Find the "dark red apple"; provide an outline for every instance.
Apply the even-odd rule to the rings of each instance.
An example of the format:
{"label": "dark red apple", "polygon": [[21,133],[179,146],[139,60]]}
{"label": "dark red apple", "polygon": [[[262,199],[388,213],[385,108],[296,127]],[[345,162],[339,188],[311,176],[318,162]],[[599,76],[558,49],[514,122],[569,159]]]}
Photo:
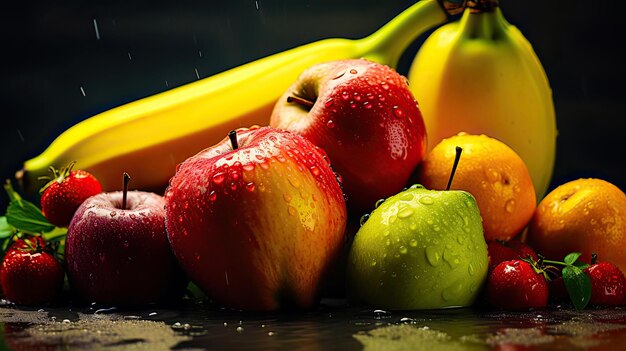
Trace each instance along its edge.
{"label": "dark red apple", "polygon": [[166,193],[166,228],[174,253],[191,280],[211,298],[227,307],[246,310],[273,310],[284,307],[311,308],[317,300],[321,284],[327,272],[336,260],[344,242],[344,231],[346,223],[346,209],[341,188],[323,152],[306,139],[296,134],[267,127],[239,130],[212,147],[206,149],[183,162],[172,179]]}
{"label": "dark red apple", "polygon": [[270,121],[270,126],[291,131],[302,135],[327,152],[333,162],[333,167],[343,178],[344,189],[348,198],[348,210],[359,215],[372,210],[377,200],[396,194],[404,188],[412,172],[424,157],[426,149],[426,130],[418,105],[410,91],[406,79],[390,67],[363,59],[333,61],[316,65],[303,72],[296,81],[276,103]]}
{"label": "dark red apple", "polygon": [[123,191],[95,195],[85,200],[75,213],[68,229],[66,244],[67,273],[72,290],[81,299],[87,302],[105,303],[123,305],[140,305],[162,301],[176,294],[184,282],[183,273],[177,265],[166,236],[164,220],[165,214],[163,197],[153,193],[134,191],[128,192],[125,207]]}

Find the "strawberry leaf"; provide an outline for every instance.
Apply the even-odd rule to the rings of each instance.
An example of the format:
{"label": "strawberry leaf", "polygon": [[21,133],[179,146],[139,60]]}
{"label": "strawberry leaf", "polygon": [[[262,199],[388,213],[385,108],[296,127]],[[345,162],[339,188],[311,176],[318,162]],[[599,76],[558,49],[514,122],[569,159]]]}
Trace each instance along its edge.
{"label": "strawberry leaf", "polygon": [[582,254],[578,252],[574,252],[565,256],[564,261],[565,264],[568,265],[573,265],[576,261],[581,255]]}
{"label": "strawberry leaf", "polygon": [[55,225],[51,224],[44,216],[39,208],[27,200],[22,199],[19,201],[11,201],[7,210],[6,216],[8,224],[24,232],[35,234],[52,231],[55,227]]}
{"label": "strawberry leaf", "polygon": [[572,265],[568,265],[563,268],[562,273],[563,280],[567,291],[574,306],[578,310],[584,309],[589,302],[591,297],[591,284],[589,276],[584,273],[582,269]]}
{"label": "strawberry leaf", "polygon": [[579,268],[583,270],[589,267],[590,265],[584,262],[578,261],[577,261],[572,264],[572,265]]}
{"label": "strawberry leaf", "polygon": [[1,216],[0,219],[0,239],[5,239],[10,237],[16,232],[14,227],[10,225],[7,221],[7,220],[6,216]]}

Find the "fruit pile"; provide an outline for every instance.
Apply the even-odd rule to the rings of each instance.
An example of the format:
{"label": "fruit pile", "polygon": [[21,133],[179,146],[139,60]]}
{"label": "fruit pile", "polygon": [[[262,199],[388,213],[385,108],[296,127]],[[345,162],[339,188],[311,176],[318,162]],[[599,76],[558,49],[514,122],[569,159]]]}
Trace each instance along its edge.
{"label": "fruit pile", "polygon": [[[190,88],[243,94],[237,98],[213,97],[214,106],[225,115],[213,120],[200,113],[200,99],[181,98],[186,88],[109,112],[80,123],[56,140],[45,153],[24,165],[27,173],[44,164],[50,167],[73,156],[81,156],[57,172],[54,167],[37,205],[21,197],[7,180],[5,188],[10,200],[6,215],[0,218],[0,234],[3,256],[0,271],[0,286],[5,299],[17,304],[34,305],[51,302],[68,290],[73,302],[136,306],[179,299],[190,282],[220,306],[251,311],[313,308],[321,296],[341,286],[353,303],[388,309],[427,309],[483,305],[510,310],[545,308],[550,300],[582,309],[589,305],[625,305],[626,259],[619,250],[626,241],[626,194],[602,179],[581,179],[563,184],[544,196],[552,173],[556,127],[548,82],[536,57],[519,31],[505,21],[495,1],[474,1],[459,22],[440,27],[420,50],[407,79],[382,61],[381,47],[392,51],[390,61],[398,58],[382,35],[395,32],[406,19],[425,21],[422,30],[443,20],[442,1],[423,0],[371,38],[370,58],[351,58],[356,52],[321,61],[319,56],[295,61],[313,46],[291,53],[290,60],[273,57],[219,76],[244,78],[251,68],[263,68],[263,79],[281,72],[275,62],[307,66],[283,86],[279,80],[256,100],[251,90],[237,90],[218,77]],[[144,121],[150,122],[151,136],[127,142],[106,154],[75,153],[81,148],[103,144],[97,138],[120,134]],[[223,107],[224,101],[255,101],[256,109],[243,105]],[[264,113],[262,126],[239,127],[257,119],[255,112]],[[191,115],[182,123],[169,114],[181,110]],[[319,46],[344,45],[333,40]]]}

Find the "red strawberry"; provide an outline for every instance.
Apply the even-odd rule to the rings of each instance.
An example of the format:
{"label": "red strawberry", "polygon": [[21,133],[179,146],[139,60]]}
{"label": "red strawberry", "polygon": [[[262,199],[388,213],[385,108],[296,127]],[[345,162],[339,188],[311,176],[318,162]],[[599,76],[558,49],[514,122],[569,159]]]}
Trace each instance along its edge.
{"label": "red strawberry", "polygon": [[512,260],[502,262],[496,266],[489,276],[487,284],[487,300],[490,306],[510,310],[527,310],[533,308],[542,308],[546,307],[548,299],[548,285],[545,277],[543,271],[539,269],[527,262],[520,260]]}
{"label": "red strawberry", "polygon": [[52,167],[53,177],[42,189],[42,196],[40,201],[42,212],[47,219],[53,224],[59,227],[67,227],[77,209],[88,197],[98,194],[102,192],[102,187],[98,180],[91,174],[83,170],[71,170],[75,163],[73,162],[60,171],[56,171]]}
{"label": "red strawberry", "polygon": [[590,277],[592,289],[590,304],[595,305],[610,306],[623,304],[626,291],[626,279],[624,275],[618,267],[611,263],[605,262],[600,262],[591,265],[583,271]]}
{"label": "red strawberry", "polygon": [[491,271],[500,263],[505,261],[531,258],[535,261],[538,261],[538,256],[532,248],[518,240],[512,240],[507,242],[501,241],[490,241],[488,244],[488,251],[490,259],[489,267],[489,271]]}
{"label": "red strawberry", "polygon": [[0,267],[0,284],[6,299],[17,304],[34,305],[52,301],[62,286],[64,277],[64,271],[60,263],[50,251],[42,237],[30,237],[17,240],[8,250]]}

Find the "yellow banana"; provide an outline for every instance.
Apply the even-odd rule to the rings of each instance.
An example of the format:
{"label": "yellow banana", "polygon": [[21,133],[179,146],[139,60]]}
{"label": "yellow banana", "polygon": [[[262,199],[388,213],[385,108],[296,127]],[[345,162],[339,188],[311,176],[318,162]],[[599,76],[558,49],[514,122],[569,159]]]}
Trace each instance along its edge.
{"label": "yellow banana", "polygon": [[105,190],[120,189],[123,170],[131,174],[134,187],[159,192],[163,191],[178,164],[190,156],[224,138],[230,130],[255,124],[266,125],[275,102],[304,69],[317,63],[340,59],[364,57],[394,67],[403,51],[419,35],[428,29],[446,21],[447,15],[462,11],[463,1],[441,0],[422,0],[407,9],[371,35],[357,40],[335,38],[318,41],[258,60],[178,88],[111,109],[80,122],[63,133],[40,155],[25,162],[23,168],[17,175],[27,193],[37,190],[40,184],[35,180],[40,176],[46,174],[49,166],[61,167],[75,160],[77,168],[89,171],[99,179]]}
{"label": "yellow banana", "polygon": [[527,164],[539,200],[545,193],[551,179],[554,163],[557,131],[551,89],[541,64],[530,44],[518,29],[507,22],[497,4],[497,0],[476,0],[466,9],[460,21],[447,24],[435,31],[420,48],[408,74],[411,89],[419,104],[426,124],[430,149],[443,139],[463,131],[474,134],[482,133],[501,140],[514,149]]}

